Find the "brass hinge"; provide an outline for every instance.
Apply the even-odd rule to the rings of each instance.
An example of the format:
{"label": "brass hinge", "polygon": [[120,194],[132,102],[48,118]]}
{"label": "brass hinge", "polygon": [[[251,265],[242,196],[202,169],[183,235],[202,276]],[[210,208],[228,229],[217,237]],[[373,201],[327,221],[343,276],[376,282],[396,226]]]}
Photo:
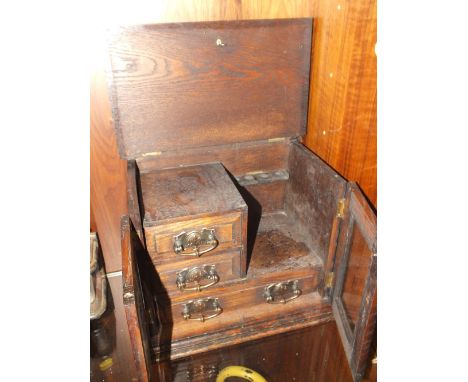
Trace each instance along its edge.
{"label": "brass hinge", "polygon": [[280,142],[285,141],[286,138],[284,137],[279,137],[275,138],[270,138],[268,139],[268,143]]}
{"label": "brass hinge", "polygon": [[334,279],[334,272],[328,272],[325,279],[325,288],[332,288]]}
{"label": "brass hinge", "polygon": [[343,199],[339,199],[338,202],[336,216],[338,218],[344,218],[345,212],[345,205],[346,199],[342,198]]}

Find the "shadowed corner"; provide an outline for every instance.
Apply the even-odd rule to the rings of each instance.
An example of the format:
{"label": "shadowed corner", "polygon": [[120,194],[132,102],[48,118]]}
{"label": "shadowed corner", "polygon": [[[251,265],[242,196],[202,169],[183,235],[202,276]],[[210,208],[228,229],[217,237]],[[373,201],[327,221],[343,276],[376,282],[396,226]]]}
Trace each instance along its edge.
{"label": "shadowed corner", "polygon": [[252,255],[256,237],[259,227],[262,214],[262,206],[254,196],[244,187],[240,185],[236,177],[225,168],[226,172],[246,203],[248,208],[247,239],[247,265],[246,269],[248,270]]}
{"label": "shadowed corner", "polygon": [[132,236],[135,247],[135,258],[138,268],[143,296],[143,313],[144,319],[142,323],[146,328],[148,335],[150,348],[147,352],[147,356],[152,369],[152,374],[158,375],[166,381],[172,381],[170,360],[171,350],[170,346],[172,338],[173,320],[169,295],[163,284],[148,252],[143,246],[135,230]]}

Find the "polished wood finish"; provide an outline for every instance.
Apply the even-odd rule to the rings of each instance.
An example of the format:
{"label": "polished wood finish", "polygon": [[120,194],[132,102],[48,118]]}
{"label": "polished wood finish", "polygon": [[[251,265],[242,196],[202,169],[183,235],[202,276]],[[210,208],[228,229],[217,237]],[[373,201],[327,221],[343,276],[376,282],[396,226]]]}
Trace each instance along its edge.
{"label": "polished wood finish", "polygon": [[114,30],[109,42],[111,81],[110,93],[112,101],[114,122],[122,158],[131,159],[157,152],[171,151],[176,148],[201,147],[303,135],[306,130],[308,100],[312,19],[289,19],[285,20],[231,21],[165,24],[124,27]]}
{"label": "polished wood finish", "polygon": [[[369,199],[376,205],[376,58],[374,52],[376,37],[376,1],[355,0],[344,3],[338,0],[246,0],[223,2],[212,0],[204,2],[194,2],[190,0],[162,0],[155,4],[132,9],[132,14],[121,15],[117,23],[124,24],[251,19],[261,19],[303,17],[314,17],[313,52],[311,75],[308,130],[304,143],[348,179],[357,181]],[[127,212],[125,184],[126,171],[124,162],[119,159],[115,135],[111,125],[111,115],[104,73],[105,59],[96,61],[91,80],[91,205],[96,224],[96,230],[100,234],[107,271],[121,270],[119,217]],[[258,158],[247,163],[260,163]],[[226,159],[216,159],[224,163]],[[153,157],[158,162],[160,157]]]}
{"label": "polished wood finish", "polygon": [[158,264],[170,262],[174,262],[178,259],[184,258],[186,261],[191,259],[175,253],[173,249],[174,237],[182,232],[189,232],[193,230],[199,230],[205,227],[214,228],[218,242],[217,247],[202,255],[205,258],[215,255],[233,247],[239,247],[243,245],[242,228],[242,214],[239,210],[233,213],[197,218],[192,218],[182,221],[145,229],[147,242],[147,248],[154,262]]}
{"label": "polished wood finish", "polygon": [[[234,311],[232,315],[218,316],[218,325],[224,324],[223,330],[217,332],[214,321],[205,321],[207,335],[191,335],[203,332],[203,327],[196,330],[181,332],[177,334],[185,337],[171,343],[170,356],[174,359],[199,353],[209,350],[218,349],[256,339],[266,338],[272,335],[331,321],[333,320],[329,304],[324,304],[317,293],[303,296],[284,305],[267,306],[266,304],[255,307],[240,308]],[[259,320],[259,316],[264,319]],[[178,325],[177,321],[174,326]]]}
{"label": "polished wood finish", "polygon": [[377,64],[375,51],[377,23],[377,0],[357,0],[344,2],[340,0],[320,0],[316,2],[315,15],[311,80],[311,102],[309,108],[309,129],[304,143],[347,179],[358,182],[371,202],[377,206],[377,180],[376,79]]}
{"label": "polished wood finish", "polygon": [[94,227],[93,231],[98,232],[105,262],[107,272],[122,270],[121,262],[120,241],[120,217],[127,212],[126,181],[126,163],[118,157],[115,134],[113,129],[109,103],[106,94],[106,84],[105,79],[100,73],[96,72],[92,75],[91,90],[91,113],[90,154],[90,187],[91,213],[94,218]]}
{"label": "polished wood finish", "polygon": [[[207,259],[203,256],[199,258],[195,258],[188,261],[179,259],[173,262],[166,264],[158,264],[158,270],[164,290],[170,296],[172,301],[185,300],[202,297],[207,297],[206,295],[216,292],[219,288],[223,289],[227,281],[238,279],[239,275],[239,269],[240,249],[233,249],[217,255],[214,259],[213,257]],[[219,277],[219,281],[206,289],[199,291],[180,291],[177,286],[177,275],[180,271],[188,268],[199,267],[205,265],[214,265],[217,273]]]}

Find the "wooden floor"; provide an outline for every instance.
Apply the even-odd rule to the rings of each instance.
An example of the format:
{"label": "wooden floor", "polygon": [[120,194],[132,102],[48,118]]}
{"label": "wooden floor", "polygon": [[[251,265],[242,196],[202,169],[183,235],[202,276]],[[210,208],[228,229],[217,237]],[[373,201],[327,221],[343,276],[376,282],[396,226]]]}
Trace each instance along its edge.
{"label": "wooden floor", "polygon": [[[351,376],[335,323],[331,322],[325,324],[277,335],[258,341],[251,341],[238,346],[210,352],[172,362],[168,369],[167,381],[173,382],[192,381],[209,382],[214,380],[219,370],[228,365],[239,364],[252,368],[265,376],[269,382],[295,381],[300,382],[352,382]],[[91,382],[103,381],[133,381],[135,374],[128,331],[121,297],[122,285],[121,275],[109,278],[111,292],[109,309],[95,326],[99,328],[102,343],[110,344],[108,351],[103,352],[107,355],[91,358]],[[376,366],[370,370],[367,381],[376,381]],[[113,365],[102,371],[99,366],[104,368],[110,364]]]}

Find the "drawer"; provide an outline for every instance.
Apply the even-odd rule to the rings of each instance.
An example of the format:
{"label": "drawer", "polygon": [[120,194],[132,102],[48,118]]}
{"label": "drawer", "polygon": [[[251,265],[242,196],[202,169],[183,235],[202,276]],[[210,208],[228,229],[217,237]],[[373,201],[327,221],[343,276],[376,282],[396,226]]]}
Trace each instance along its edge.
{"label": "drawer", "polygon": [[[189,298],[196,298],[210,292],[211,289],[220,287],[226,282],[238,278],[240,263],[240,249],[225,252],[220,254],[215,257],[210,257],[211,262],[202,257],[194,259],[189,265],[184,261],[178,261],[174,263],[165,264],[157,268],[160,279],[167,293],[173,302]],[[200,290],[196,290],[197,285],[200,285]]]}
{"label": "drawer", "polygon": [[[171,318],[172,332],[172,340],[178,340],[220,330],[231,325],[236,325],[242,322],[244,314],[255,316],[257,321],[267,320],[270,315],[281,315],[293,309],[301,309],[302,301],[306,299],[308,295],[316,290],[318,286],[317,279],[313,277],[306,277],[297,279],[296,289],[301,291],[296,297],[292,292],[293,288],[288,291],[285,297],[291,299],[285,303],[280,303],[279,294],[272,293],[273,297],[272,303],[266,302],[265,288],[271,284],[266,283],[255,287],[246,289],[236,288],[230,288],[223,293],[214,293],[207,297],[190,299],[172,304],[170,313],[164,316]],[[203,305],[205,305],[207,317],[215,316],[204,321],[184,319],[184,315],[191,314],[191,308],[195,318],[199,318],[201,313],[197,310],[203,309]],[[208,303],[197,304],[197,300],[207,300],[210,299]],[[216,310],[219,305],[220,310]]]}
{"label": "drawer", "polygon": [[[194,231],[200,232],[204,229],[213,230],[217,244],[213,249],[201,247],[200,256],[205,257],[220,253],[228,249],[238,247],[242,245],[242,221],[240,212],[234,213],[186,220],[174,223],[148,228],[145,229],[145,234],[148,251],[152,259],[155,264],[169,262],[173,262],[181,259],[188,260],[199,258],[194,251],[190,249],[176,253],[174,247],[175,241],[175,237],[185,232],[187,234]],[[193,254],[187,255],[183,253]],[[208,249],[205,253],[202,252]]]}

